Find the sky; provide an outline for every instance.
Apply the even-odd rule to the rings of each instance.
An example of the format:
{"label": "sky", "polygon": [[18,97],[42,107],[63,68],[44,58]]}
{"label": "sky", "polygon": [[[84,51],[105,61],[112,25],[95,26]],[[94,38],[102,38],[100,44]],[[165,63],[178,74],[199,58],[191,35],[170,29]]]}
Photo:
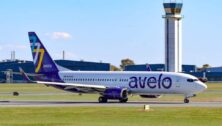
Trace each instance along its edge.
{"label": "sky", "polygon": [[[137,64],[152,63],[164,63],[164,20],[161,15],[164,15],[163,2],[171,0],[27,0],[1,0],[0,9],[0,60],[10,59],[11,50],[16,52],[16,59],[28,60],[32,60],[30,45],[27,35],[29,31],[35,31],[51,55],[53,59],[62,59],[62,51],[66,51],[66,59],[73,60],[80,60],[110,63],[119,66],[121,59],[130,58]],[[222,39],[222,0],[216,0],[206,1],[200,0],[183,0],[183,5],[182,15],[184,16],[182,29],[183,39],[183,45],[182,49],[183,55],[183,64],[191,64],[201,66],[204,64],[209,64],[212,66],[222,66]]]}

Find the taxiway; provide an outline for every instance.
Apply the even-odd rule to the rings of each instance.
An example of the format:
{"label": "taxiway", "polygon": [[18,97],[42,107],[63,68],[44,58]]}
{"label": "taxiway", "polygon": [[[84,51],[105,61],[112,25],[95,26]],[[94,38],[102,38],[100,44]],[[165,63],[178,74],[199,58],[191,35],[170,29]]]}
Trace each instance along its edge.
{"label": "taxiway", "polygon": [[152,101],[147,102],[135,101],[130,101],[126,103],[120,103],[112,101],[108,103],[100,103],[92,101],[0,101],[0,107],[50,107],[65,106],[86,107],[98,107],[96,106],[105,107],[139,107],[145,105],[150,105],[150,107],[222,107],[222,102],[191,102],[187,104],[186,104],[182,102],[155,102],[157,101],[150,102]]}

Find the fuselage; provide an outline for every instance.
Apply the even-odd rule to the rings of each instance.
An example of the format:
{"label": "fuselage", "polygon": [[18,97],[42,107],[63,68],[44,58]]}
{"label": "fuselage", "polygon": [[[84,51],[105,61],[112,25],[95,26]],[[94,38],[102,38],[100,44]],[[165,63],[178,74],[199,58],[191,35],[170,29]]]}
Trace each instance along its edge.
{"label": "fuselage", "polygon": [[58,73],[60,74],[59,75],[62,80],[67,83],[78,83],[83,84],[98,85],[102,85],[108,87],[114,87],[127,88],[130,93],[135,94],[185,94],[183,95],[195,94],[201,92],[205,89],[207,88],[207,86],[201,82],[195,77],[190,75],[181,73],[161,72],[129,72],[125,71],[119,72],[106,72],[100,71],[102,72],[96,71],[98,72],[92,71],[62,71]]}

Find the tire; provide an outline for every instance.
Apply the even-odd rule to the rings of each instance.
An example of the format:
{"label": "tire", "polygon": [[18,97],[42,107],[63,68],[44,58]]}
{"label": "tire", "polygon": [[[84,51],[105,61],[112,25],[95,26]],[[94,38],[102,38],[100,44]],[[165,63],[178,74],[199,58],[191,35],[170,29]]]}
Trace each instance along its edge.
{"label": "tire", "polygon": [[119,99],[119,102],[122,103],[126,103],[128,100],[128,98],[124,98],[126,99]]}
{"label": "tire", "polygon": [[184,101],[184,103],[189,103],[189,99],[185,98]]}
{"label": "tire", "polygon": [[101,96],[101,97],[98,98],[99,103],[107,103],[107,98]]}
{"label": "tire", "polygon": [[19,96],[19,93],[17,92],[13,92],[13,96]]}

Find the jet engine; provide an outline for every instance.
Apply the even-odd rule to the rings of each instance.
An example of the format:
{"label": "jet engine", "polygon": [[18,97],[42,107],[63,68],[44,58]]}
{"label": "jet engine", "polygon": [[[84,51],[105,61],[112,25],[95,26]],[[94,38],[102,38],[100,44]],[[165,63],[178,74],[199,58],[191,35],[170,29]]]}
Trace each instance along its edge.
{"label": "jet engine", "polygon": [[119,102],[124,103],[128,101],[128,90],[125,88],[107,88],[101,95],[98,100],[100,103],[106,103],[108,99],[120,100],[119,101]]}
{"label": "jet engine", "polygon": [[123,99],[128,99],[128,92],[126,88],[109,88],[105,90],[103,94],[103,98],[104,97],[108,99],[120,99],[118,100]]}

